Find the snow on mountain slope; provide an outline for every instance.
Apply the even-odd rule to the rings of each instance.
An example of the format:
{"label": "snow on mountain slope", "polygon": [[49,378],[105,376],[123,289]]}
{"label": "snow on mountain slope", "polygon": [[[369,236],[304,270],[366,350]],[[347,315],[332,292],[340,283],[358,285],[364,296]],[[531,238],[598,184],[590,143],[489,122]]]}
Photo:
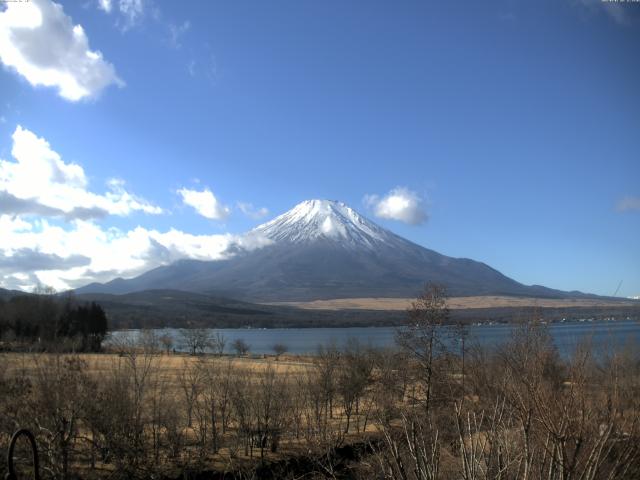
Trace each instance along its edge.
{"label": "snow on mountain slope", "polygon": [[354,210],[342,202],[326,200],[308,200],[300,203],[290,210],[272,220],[253,229],[249,234],[263,236],[275,242],[304,243],[320,240],[329,240],[340,243],[343,247],[373,249],[383,244],[396,244],[400,238],[363,217]]}
{"label": "snow on mountain slope", "polygon": [[117,279],[104,285],[93,284],[83,288],[79,292],[124,293],[150,289],[177,289],[205,293],[217,292],[230,297],[253,301],[303,301],[321,299],[365,297],[414,297],[428,281],[443,283],[452,295],[512,295],[562,297],[566,292],[522,285],[487,265],[470,259],[449,257],[411,242],[373,223],[343,203],[329,200],[308,200],[270,221],[257,227],[246,234],[246,238],[260,238],[268,241],[261,248],[248,249],[239,244],[233,247],[225,259],[217,261],[182,260],[150,271],[133,279]]}

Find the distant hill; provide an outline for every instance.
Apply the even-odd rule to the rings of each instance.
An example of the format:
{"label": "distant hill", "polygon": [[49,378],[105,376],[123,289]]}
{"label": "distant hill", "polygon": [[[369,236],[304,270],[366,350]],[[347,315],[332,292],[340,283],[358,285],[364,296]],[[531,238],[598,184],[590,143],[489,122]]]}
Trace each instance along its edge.
{"label": "distant hill", "polygon": [[5,301],[17,295],[28,295],[28,293],[20,291],[15,290],[11,290],[0,288],[0,299],[5,300]]}
{"label": "distant hill", "polygon": [[[330,304],[311,309],[285,305],[266,305],[252,304],[223,297],[173,290],[150,290],[121,295],[105,294],[81,294],[76,297],[81,301],[96,301],[106,310],[111,329],[135,328],[192,327],[227,328],[331,327],[399,325],[406,321],[405,305],[399,305],[383,310],[374,305],[360,304],[352,308],[336,308]],[[452,298],[451,320],[465,323],[493,321],[505,322],[542,315],[549,320],[614,317],[619,318],[640,317],[640,302],[611,302],[601,305],[586,301],[578,301],[572,306],[568,306],[572,302],[554,301],[543,302],[541,306],[536,306],[538,302],[516,302],[515,306],[479,302],[466,305],[458,305],[463,299]]]}
{"label": "distant hill", "polygon": [[78,289],[77,293],[100,293],[121,294],[154,289],[178,289],[191,292],[219,295],[254,302],[309,301],[323,299],[389,297],[414,298],[429,280],[445,285],[450,296],[501,295],[546,298],[574,298],[591,297],[580,292],[566,292],[535,285],[526,286],[504,275],[486,264],[466,258],[452,258],[428,249],[400,237],[365,218],[343,203],[324,200],[311,200],[303,202],[277,218],[252,230],[246,236],[267,239],[269,245],[255,249],[238,249],[227,260],[215,261],[182,260],[150,271],[132,279],[117,279],[104,284],[94,283]]}
{"label": "distant hill", "polygon": [[347,311],[318,311],[310,312],[290,306],[260,305],[248,303],[224,297],[173,290],[149,290],[122,295],[106,294],[76,294],[79,301],[94,301],[101,305],[107,313],[111,329],[136,328],[195,327],[238,328],[244,327],[259,328],[381,325],[400,324],[405,317],[405,312]]}
{"label": "distant hill", "polygon": [[[408,299],[351,299],[282,305],[253,304],[218,295],[211,295],[174,290],[149,290],[120,295],[96,293],[76,294],[78,302],[96,302],[101,305],[107,314],[110,330],[130,328],[187,328],[196,327],[219,328],[243,328],[328,327],[401,325],[406,321],[406,308]],[[549,300],[545,301],[512,297],[496,298],[486,297],[459,297],[450,299],[451,321],[464,323],[494,321],[505,322],[542,315],[549,320],[592,318],[640,318],[640,302],[623,299],[614,301],[590,300]],[[5,301],[16,295],[33,295],[25,292],[0,289],[0,297]]]}

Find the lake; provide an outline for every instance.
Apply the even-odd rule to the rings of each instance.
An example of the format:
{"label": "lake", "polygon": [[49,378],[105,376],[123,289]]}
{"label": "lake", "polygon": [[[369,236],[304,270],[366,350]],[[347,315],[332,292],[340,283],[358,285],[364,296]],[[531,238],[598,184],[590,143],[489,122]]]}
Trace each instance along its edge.
{"label": "lake", "polygon": [[[276,342],[286,345],[290,354],[312,354],[316,352],[319,345],[327,345],[334,343],[339,347],[344,346],[350,338],[358,339],[361,344],[377,347],[392,347],[395,343],[396,327],[357,327],[355,328],[300,328],[278,329],[211,329],[212,333],[221,332],[227,340],[227,353],[230,353],[230,343],[237,339],[242,339],[249,344],[251,354],[273,353],[272,347]],[[569,355],[582,339],[589,339],[595,348],[606,347],[621,348],[627,345],[640,344],[640,322],[632,320],[618,320],[616,321],[587,321],[555,323],[548,326],[551,337],[562,355]],[[515,325],[506,324],[468,326],[468,344],[475,343],[487,346],[499,344],[509,340]],[[154,330],[157,335],[169,334],[174,340],[176,351],[185,351],[184,347],[180,345],[180,330],[167,328]],[[113,338],[128,337],[134,340],[141,332],[136,330],[111,332]]]}

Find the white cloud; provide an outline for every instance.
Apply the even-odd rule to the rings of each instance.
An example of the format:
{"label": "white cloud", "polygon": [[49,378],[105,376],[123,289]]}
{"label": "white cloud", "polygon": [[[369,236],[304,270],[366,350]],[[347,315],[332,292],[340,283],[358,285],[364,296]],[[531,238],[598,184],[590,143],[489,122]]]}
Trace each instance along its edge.
{"label": "white cloud", "polygon": [[74,25],[71,18],[65,14],[62,6],[49,0],[32,0],[26,3],[18,2],[9,2],[6,9],[0,12],[0,59],[4,65],[15,70],[34,86],[56,87],[60,96],[68,100],[73,101],[95,96],[110,84],[125,85],[117,76],[113,65],[104,60],[101,53],[90,49],[88,39],[81,25]]}
{"label": "white cloud", "polygon": [[112,0],[98,0],[98,7],[102,10],[107,13],[110,13],[112,9]]}
{"label": "white cloud", "polygon": [[[163,232],[138,227],[128,231],[113,228],[105,229],[93,222],[80,220],[73,221],[69,229],[50,224],[47,220],[36,220],[29,222],[6,215],[0,215],[0,227],[4,233],[0,238],[0,285],[4,288],[15,288],[30,289],[38,283],[52,286],[58,290],[78,287],[94,281],[105,281],[117,277],[133,277],[161,265],[165,265],[182,258],[205,260],[218,260],[230,257],[237,251],[260,248],[271,243],[268,239],[254,235],[237,236],[229,234],[207,235],[194,235],[173,229]],[[27,274],[29,282],[24,279]]]}
{"label": "white cloud", "polygon": [[[94,281],[106,281],[118,276],[133,277],[161,265],[165,265],[182,258],[205,260],[217,260],[227,258],[241,251],[264,247],[272,241],[255,234],[239,236],[230,234],[194,235],[173,228],[163,232],[138,226],[132,229],[107,228],[99,225],[96,219],[108,215],[126,215],[134,211],[161,213],[161,209],[128,192],[122,180],[116,179],[109,180],[106,193],[98,194],[89,190],[89,182],[84,170],[79,164],[64,162],[60,155],[54,151],[46,140],[19,126],[13,134],[12,155],[16,161],[0,160],[0,287],[29,290],[38,284],[50,285],[59,290],[78,287]],[[182,188],[182,193],[208,216],[228,215],[229,207],[219,204],[209,189],[199,192]]]}
{"label": "white cloud", "polygon": [[617,210],[621,212],[630,211],[640,211],[640,197],[626,196],[619,201],[616,206]]}
{"label": "white cloud", "polygon": [[[128,30],[140,23],[145,13],[145,0],[98,0],[97,6],[101,10],[108,14],[114,12],[117,17],[116,24],[118,26],[124,31]],[[117,8],[113,7],[117,4]]]}
{"label": "white cloud", "polygon": [[208,219],[219,220],[225,219],[230,213],[230,208],[221,203],[207,187],[201,191],[182,188],[176,192],[182,197],[183,203],[192,207],[202,216]]}
{"label": "white cloud", "polygon": [[16,161],[0,160],[0,213],[27,214],[64,217],[68,219],[85,219],[113,215],[125,216],[135,211],[139,211],[149,214],[161,214],[162,209],[128,192],[125,188],[123,180],[113,179],[107,183],[108,191],[101,195],[88,190],[88,180],[82,167],[74,163],[65,163],[44,138],[38,137],[32,132],[17,125],[12,137],[13,143],[11,154]]}
{"label": "white cloud", "polygon": [[375,215],[380,218],[396,220],[413,225],[421,224],[427,221],[428,217],[424,206],[424,202],[420,196],[415,192],[403,187],[397,187],[384,196],[372,195],[366,195],[364,201],[367,206],[372,209]]}
{"label": "white cloud", "polygon": [[139,22],[143,16],[145,8],[144,0],[120,0],[118,5],[119,11],[125,20],[123,27],[125,30],[131,28]]}
{"label": "white cloud", "polygon": [[269,210],[265,207],[257,208],[253,206],[253,204],[246,202],[238,202],[237,205],[241,212],[253,219],[259,219],[264,217],[269,214]]}

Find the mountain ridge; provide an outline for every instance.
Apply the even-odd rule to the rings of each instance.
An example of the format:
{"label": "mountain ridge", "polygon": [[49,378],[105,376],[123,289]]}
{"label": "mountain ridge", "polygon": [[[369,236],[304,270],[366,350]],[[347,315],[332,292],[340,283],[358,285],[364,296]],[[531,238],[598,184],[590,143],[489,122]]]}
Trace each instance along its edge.
{"label": "mountain ridge", "polygon": [[151,289],[177,289],[192,292],[217,294],[253,302],[284,301],[299,301],[359,297],[415,297],[426,282],[436,282],[444,285],[451,296],[497,295],[557,298],[591,296],[580,292],[566,292],[541,286],[525,286],[484,263],[467,258],[449,257],[414,243],[372,222],[342,202],[326,200],[305,200],[281,215],[249,231],[246,236],[261,236],[268,240],[265,246],[253,249],[237,247],[227,259],[213,261],[184,259],[165,266],[158,267],[131,279],[118,278],[104,284],[94,283],[78,289],[78,293],[105,293],[122,294]]}

